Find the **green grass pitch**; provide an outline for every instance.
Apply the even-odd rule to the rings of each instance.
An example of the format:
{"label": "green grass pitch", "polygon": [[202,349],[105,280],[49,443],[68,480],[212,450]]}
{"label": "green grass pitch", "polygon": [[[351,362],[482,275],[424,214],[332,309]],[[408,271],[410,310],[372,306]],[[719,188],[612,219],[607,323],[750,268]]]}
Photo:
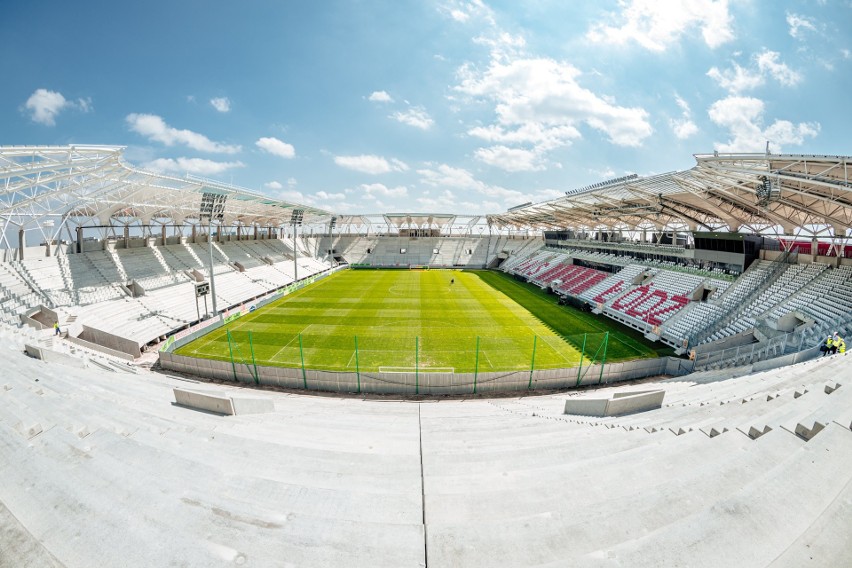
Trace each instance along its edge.
{"label": "green grass pitch", "polygon": [[[556,297],[501,273],[485,271],[425,270],[348,270],[337,273],[244,316],[178,349],[177,354],[229,361],[232,353],[235,361],[251,364],[253,350],[256,365],[300,367],[303,356],[305,368],[338,371],[374,372],[379,370],[422,371],[482,372],[573,367],[578,364],[585,339],[585,362],[604,358],[603,332],[611,332],[605,355],[607,361],[656,357],[658,352],[639,333],[618,324],[556,303]],[[229,346],[227,331],[233,339]]]}

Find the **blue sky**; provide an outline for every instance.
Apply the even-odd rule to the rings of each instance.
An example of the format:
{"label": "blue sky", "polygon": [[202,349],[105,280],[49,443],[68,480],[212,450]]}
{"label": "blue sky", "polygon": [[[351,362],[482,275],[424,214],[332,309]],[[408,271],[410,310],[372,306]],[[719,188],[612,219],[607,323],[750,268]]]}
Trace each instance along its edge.
{"label": "blue sky", "polygon": [[5,82],[0,92],[0,145],[105,144],[126,146],[126,158],[136,166],[181,176],[188,172],[341,213],[415,212],[492,213],[521,203],[558,197],[563,191],[631,173],[643,175],[693,167],[693,153],[763,151],[768,139],[773,152],[851,155],[852,1],[640,0],[606,2],[446,0],[322,1],[151,1],[141,2],[4,2],[0,27]]}

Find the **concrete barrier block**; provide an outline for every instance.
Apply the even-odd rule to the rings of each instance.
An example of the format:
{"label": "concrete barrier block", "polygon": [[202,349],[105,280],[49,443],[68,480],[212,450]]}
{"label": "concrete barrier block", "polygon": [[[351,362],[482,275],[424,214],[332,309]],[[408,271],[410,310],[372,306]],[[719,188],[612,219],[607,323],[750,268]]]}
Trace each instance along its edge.
{"label": "concrete barrier block", "polygon": [[271,399],[261,398],[231,397],[234,414],[239,415],[250,414],[269,413],[275,410],[273,401]]}
{"label": "concrete barrier block", "polygon": [[211,412],[224,415],[235,415],[233,401],[229,397],[178,388],[173,388],[176,403],[181,406]]}

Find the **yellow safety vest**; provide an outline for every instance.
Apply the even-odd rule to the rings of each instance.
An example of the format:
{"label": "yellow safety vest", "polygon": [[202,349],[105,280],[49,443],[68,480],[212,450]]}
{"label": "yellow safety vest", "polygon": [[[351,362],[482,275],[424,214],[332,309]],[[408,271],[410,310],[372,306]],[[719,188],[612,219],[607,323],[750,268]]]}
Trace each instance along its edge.
{"label": "yellow safety vest", "polygon": [[839,339],[837,343],[838,347],[838,352],[840,353],[844,353],[846,349],[846,345],[844,340],[843,339]]}

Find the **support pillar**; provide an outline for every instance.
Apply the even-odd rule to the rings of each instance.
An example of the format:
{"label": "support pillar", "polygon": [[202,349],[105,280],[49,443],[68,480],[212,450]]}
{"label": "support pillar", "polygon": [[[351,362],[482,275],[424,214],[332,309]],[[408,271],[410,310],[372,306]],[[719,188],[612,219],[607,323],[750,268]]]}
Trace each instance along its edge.
{"label": "support pillar", "polygon": [[123,229],[124,248],[127,249],[129,248],[129,226],[125,225]]}
{"label": "support pillar", "polygon": [[76,229],[76,253],[82,253],[83,241],[83,228],[79,226]]}
{"label": "support pillar", "polygon": [[256,225],[255,224],[253,229],[254,235],[254,239],[255,241],[258,240],[258,226]]}
{"label": "support pillar", "polygon": [[191,241],[193,244],[197,243],[197,229],[195,224],[194,223],[191,227]]}
{"label": "support pillar", "polygon": [[24,260],[25,237],[25,232],[23,229],[19,229],[19,260]]}
{"label": "support pillar", "polygon": [[164,225],[162,225],[162,246],[165,246],[167,243],[167,227],[164,223]]}

